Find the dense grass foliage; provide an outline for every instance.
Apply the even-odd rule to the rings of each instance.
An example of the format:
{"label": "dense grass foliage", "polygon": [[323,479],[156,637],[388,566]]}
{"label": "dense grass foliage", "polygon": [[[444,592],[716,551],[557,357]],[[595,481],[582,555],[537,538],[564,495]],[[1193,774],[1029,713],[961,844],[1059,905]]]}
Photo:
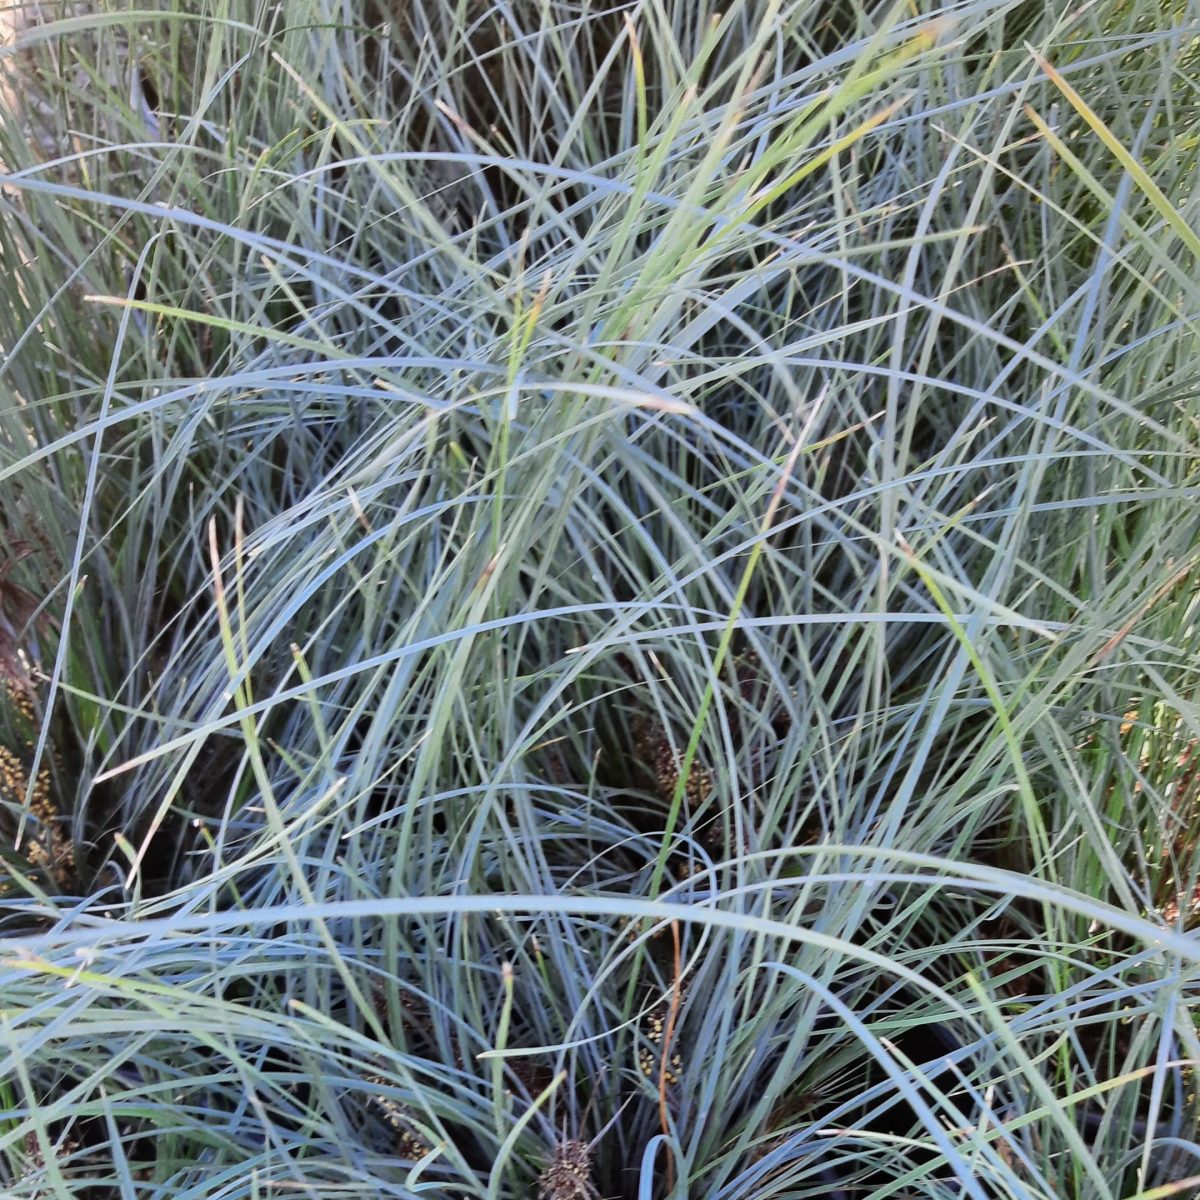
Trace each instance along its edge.
{"label": "dense grass foliage", "polygon": [[449,1197],[483,1200],[1163,1200],[1197,1193],[1200,739],[1200,2],[967,0],[285,0],[111,1],[13,8],[0,64],[0,671],[7,689],[0,742],[0,1187],[7,1198]]}

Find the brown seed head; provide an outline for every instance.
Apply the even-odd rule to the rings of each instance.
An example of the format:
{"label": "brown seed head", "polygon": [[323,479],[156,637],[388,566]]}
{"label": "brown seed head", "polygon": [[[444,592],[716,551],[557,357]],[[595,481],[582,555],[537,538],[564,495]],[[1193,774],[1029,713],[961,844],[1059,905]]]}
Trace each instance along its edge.
{"label": "brown seed head", "polygon": [[591,1150],[587,1144],[578,1140],[567,1140],[557,1145],[552,1158],[540,1175],[538,1181],[538,1200],[597,1200],[598,1194],[591,1178]]}
{"label": "brown seed head", "polygon": [[[396,1148],[397,1157],[412,1160],[422,1159],[432,1148],[422,1135],[416,1122],[417,1115],[411,1107],[383,1094],[373,1094],[370,1099],[397,1137]],[[387,1086],[387,1081],[380,1076],[370,1076],[367,1081],[378,1086]]]}

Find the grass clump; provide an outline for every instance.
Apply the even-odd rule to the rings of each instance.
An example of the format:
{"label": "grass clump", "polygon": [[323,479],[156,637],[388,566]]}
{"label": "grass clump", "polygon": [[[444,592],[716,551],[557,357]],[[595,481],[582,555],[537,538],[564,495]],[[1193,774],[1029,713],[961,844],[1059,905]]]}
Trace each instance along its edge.
{"label": "grass clump", "polygon": [[12,1197],[367,1197],[1162,1200],[1197,1188],[1197,737],[1200,315],[1196,4],[852,3],[678,0],[404,0],[161,0],[141,8],[95,2],[9,6],[0,138],[0,670],[3,674],[0,1186]]}

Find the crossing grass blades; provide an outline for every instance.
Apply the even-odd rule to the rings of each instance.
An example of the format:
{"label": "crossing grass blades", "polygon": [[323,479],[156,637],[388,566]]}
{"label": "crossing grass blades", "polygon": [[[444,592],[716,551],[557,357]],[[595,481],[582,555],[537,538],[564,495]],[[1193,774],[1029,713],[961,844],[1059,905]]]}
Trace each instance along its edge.
{"label": "crossing grass blades", "polygon": [[1200,278],[1197,2],[690,0],[371,0],[52,2],[5,7],[0,25],[0,707],[0,1189],[6,1197],[166,1200],[436,1196],[480,1200],[1168,1200],[1196,1194],[1200,611]]}

